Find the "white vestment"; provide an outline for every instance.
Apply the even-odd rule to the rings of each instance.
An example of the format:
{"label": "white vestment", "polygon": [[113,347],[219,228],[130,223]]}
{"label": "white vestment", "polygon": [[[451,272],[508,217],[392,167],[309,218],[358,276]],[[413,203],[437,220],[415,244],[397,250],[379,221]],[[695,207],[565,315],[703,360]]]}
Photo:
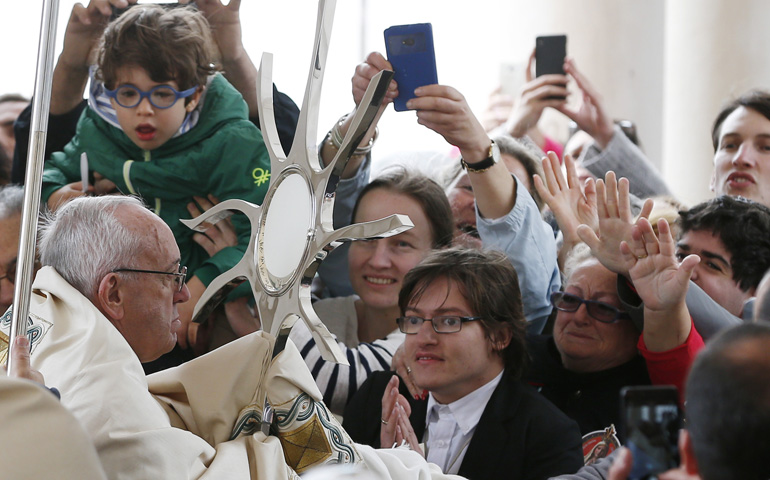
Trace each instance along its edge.
{"label": "white vestment", "polygon": [[[29,325],[32,367],[42,372],[48,385],[61,390],[61,402],[79,419],[95,446],[105,472],[113,479],[292,479],[312,466],[334,463],[354,463],[366,468],[373,478],[423,479],[451,478],[417,454],[404,449],[376,450],[353,442],[323,404],[314,380],[291,341],[279,355],[271,359],[273,341],[261,332],[246,336],[184,365],[146,377],[138,358],[117,329],[83,296],[48,266],[39,271],[33,286]],[[266,437],[260,430],[264,392],[275,411],[277,431]],[[8,333],[10,311],[0,321],[3,331]]]}

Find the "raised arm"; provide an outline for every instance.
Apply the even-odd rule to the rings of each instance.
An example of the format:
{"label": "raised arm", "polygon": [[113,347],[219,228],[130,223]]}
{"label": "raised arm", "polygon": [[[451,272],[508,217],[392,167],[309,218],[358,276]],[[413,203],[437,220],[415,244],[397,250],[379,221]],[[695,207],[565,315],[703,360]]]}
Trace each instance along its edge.
{"label": "raised arm", "polygon": [[[258,70],[244,47],[242,40],[242,26],[240,16],[241,0],[232,0],[226,5],[220,0],[195,0],[196,7],[206,16],[219,51],[225,78],[240,92],[248,106],[249,119],[259,127],[259,103],[256,91]],[[273,86],[273,112],[276,118],[276,124],[282,146],[288,152],[292,144],[299,116],[299,109],[293,100]],[[180,0],[179,3],[190,3],[192,0]]]}
{"label": "raised arm", "polygon": [[584,150],[580,157],[581,164],[597,177],[601,178],[610,170],[615,171],[618,176],[630,178],[631,186],[631,193],[641,198],[645,198],[656,195],[671,194],[667,186],[657,170],[638,147],[631,142],[614,123],[606,108],[601,95],[589,81],[578,69],[573,59],[566,59],[564,69],[574,80],[582,95],[582,104],[576,109],[565,105],[556,108],[577,123],[578,127],[593,137],[594,145]]}
{"label": "raised arm", "polygon": [[686,302],[687,293],[690,276],[700,260],[697,255],[688,255],[680,264],[675,258],[675,245],[668,224],[664,218],[658,221],[659,238],[646,218],[640,218],[633,229],[631,242],[621,242],[621,251],[632,282],[636,292],[643,302],[643,330],[639,348],[646,362],[652,384],[673,384],[678,388],[682,402],[686,377],[697,352],[703,347],[703,340],[694,327]]}
{"label": "raised arm", "polygon": [[450,86],[431,85],[416,89],[416,97],[407,104],[409,108],[417,110],[418,122],[442,135],[449,143],[458,147],[468,170],[468,175],[475,198],[477,227],[484,247],[494,249],[505,253],[517,271],[522,294],[523,309],[531,330],[539,333],[551,309],[549,296],[552,289],[558,288],[559,278],[553,229],[543,222],[536,204],[526,189],[507,170],[503,162],[498,162],[488,166],[488,161],[480,164],[485,167],[473,167],[489,157],[492,142],[460,93]]}
{"label": "raised arm", "polygon": [[559,254],[559,263],[563,269],[564,260],[573,247],[581,242],[577,233],[578,225],[585,224],[594,230],[598,229],[598,217],[596,199],[596,186],[594,180],[590,178],[585,182],[585,188],[581,188],[573,159],[569,155],[565,155],[566,179],[561,170],[558,157],[551,151],[542,161],[544,179],[535,174],[534,185],[541,197],[550,208],[553,213],[563,237],[564,241]]}
{"label": "raised arm", "polygon": [[93,0],[85,7],[79,3],[74,5],[65,32],[63,49],[56,64],[53,77],[50,110],[51,115],[60,115],[69,112],[78,106],[82,100],[88,78],[88,70],[93,61],[93,56],[100,37],[109,21],[113,6],[117,8],[125,8],[130,4],[134,4],[138,0]]}
{"label": "raised arm", "polygon": [[632,228],[632,240],[621,242],[620,248],[628,273],[637,293],[644,303],[644,340],[648,350],[655,352],[670,350],[684,343],[689,335],[692,324],[685,300],[691,274],[700,260],[697,255],[688,255],[681,263],[677,262],[675,255],[675,244],[668,224],[664,218],[658,221],[659,238],[655,233],[649,221],[645,218],[640,218]]}

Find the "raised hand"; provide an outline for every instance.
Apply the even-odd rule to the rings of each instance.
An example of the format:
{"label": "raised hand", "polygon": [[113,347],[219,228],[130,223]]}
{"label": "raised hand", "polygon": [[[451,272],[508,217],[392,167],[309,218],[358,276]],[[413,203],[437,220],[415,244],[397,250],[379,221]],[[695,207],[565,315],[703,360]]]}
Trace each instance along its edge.
{"label": "raised hand", "polygon": [[654,311],[668,311],[683,301],[688,287],[690,276],[700,260],[697,255],[688,255],[681,263],[677,262],[675,255],[676,248],[668,222],[664,218],[658,221],[659,238],[655,233],[651,224],[646,218],[640,218],[632,228],[632,240],[621,242],[620,248],[626,269],[637,293],[644,302],[645,308]]}
{"label": "raised hand", "polygon": [[567,174],[566,179],[561,170],[559,160],[554,152],[550,152],[542,160],[544,180],[538,175],[534,175],[534,185],[541,198],[545,201],[553,213],[555,218],[564,237],[565,247],[569,249],[580,241],[577,231],[579,225],[584,224],[594,230],[598,229],[598,216],[597,209],[596,188],[594,180],[590,178],[586,181],[584,190],[581,188],[574,161],[569,155],[565,155],[564,161]]}
{"label": "raised hand", "polygon": [[[356,67],[354,75],[351,80],[352,84],[352,92],[354,100],[356,106],[358,106],[372,78],[378,73],[383,70],[393,70],[392,65],[378,52],[370,52],[365,61],[361,63]],[[395,81],[391,80],[387,92],[383,101],[383,107],[392,102],[398,95],[398,89]]]}
{"label": "raised hand", "polygon": [[582,73],[578,70],[573,59],[569,58],[564,63],[565,70],[575,81],[582,94],[582,105],[577,109],[572,109],[565,103],[555,108],[577,123],[580,128],[592,136],[601,149],[605,149],[614,134],[614,123],[606,111],[601,96]]}
{"label": "raised hand", "polygon": [[[241,0],[231,0],[227,5],[223,4],[221,0],[195,0],[196,7],[207,17],[211,30],[221,54],[223,63],[227,63],[236,60],[241,55],[245,54],[242,42],[242,31],[239,12]],[[179,3],[184,4],[190,3],[191,0],[180,0]]]}
{"label": "raised hand", "polygon": [[533,78],[532,72],[534,63],[535,53],[533,49],[526,72],[526,82],[519,96],[515,101],[509,117],[506,123],[506,130],[512,137],[522,137],[532,128],[536,126],[545,108],[550,107],[558,109],[562,109],[566,104],[568,76],[553,74]]}
{"label": "raised hand", "polygon": [[[481,160],[487,156],[490,140],[483,127],[471,110],[464,96],[453,87],[441,85],[428,85],[416,89],[415,93],[417,97],[410,100],[407,104],[408,109],[417,110],[416,114],[419,123],[442,135],[448,143],[458,147],[463,152],[463,156],[470,164]],[[476,153],[476,159],[466,155],[466,151]]]}
{"label": "raised hand", "polygon": [[622,242],[620,246],[621,253],[630,279],[634,285],[637,293],[644,303],[644,328],[643,332],[645,344],[649,350],[658,352],[670,350],[684,343],[689,336],[692,324],[685,300],[691,274],[701,259],[696,255],[688,255],[681,263],[677,262],[675,255],[675,244],[670,231],[670,227],[665,219],[658,220],[659,239],[649,221],[645,218],[640,218],[633,227],[631,240]]}
{"label": "raised hand", "polygon": [[79,3],[74,5],[65,31],[63,48],[57,62],[53,77],[50,108],[50,114],[62,114],[70,112],[81,102],[88,77],[89,66],[94,62],[95,49],[112,13],[112,7],[125,8],[130,4],[134,4],[138,0],[91,0],[87,7]]}
{"label": "raised hand", "polygon": [[[617,181],[614,172],[608,171],[604,181],[600,180],[596,182],[597,200],[597,208],[599,221],[597,230],[587,225],[578,226],[577,232],[580,239],[590,247],[593,254],[604,266],[613,272],[627,276],[627,265],[620,251],[620,241],[630,241],[634,220],[630,205],[629,182],[624,177]],[[639,218],[648,218],[653,206],[653,201],[649,198],[644,204]]]}

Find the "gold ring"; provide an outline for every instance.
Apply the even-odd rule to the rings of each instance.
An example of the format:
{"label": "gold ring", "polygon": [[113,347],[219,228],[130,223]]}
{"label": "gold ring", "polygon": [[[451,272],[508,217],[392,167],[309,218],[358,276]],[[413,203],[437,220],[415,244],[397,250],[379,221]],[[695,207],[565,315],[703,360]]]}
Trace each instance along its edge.
{"label": "gold ring", "polygon": [[384,425],[388,425],[388,422],[381,418],[381,423]]}
{"label": "gold ring", "polygon": [[637,256],[637,259],[640,260],[647,258],[648,256],[646,253],[645,255]]}

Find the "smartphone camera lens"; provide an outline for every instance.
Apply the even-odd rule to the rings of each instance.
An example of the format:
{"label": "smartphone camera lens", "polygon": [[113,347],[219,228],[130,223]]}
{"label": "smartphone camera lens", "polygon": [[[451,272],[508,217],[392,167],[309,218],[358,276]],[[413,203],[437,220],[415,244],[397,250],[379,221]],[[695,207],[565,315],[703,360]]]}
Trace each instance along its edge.
{"label": "smartphone camera lens", "polygon": [[406,46],[413,46],[415,42],[414,38],[410,37],[408,37],[402,41],[402,44]]}

